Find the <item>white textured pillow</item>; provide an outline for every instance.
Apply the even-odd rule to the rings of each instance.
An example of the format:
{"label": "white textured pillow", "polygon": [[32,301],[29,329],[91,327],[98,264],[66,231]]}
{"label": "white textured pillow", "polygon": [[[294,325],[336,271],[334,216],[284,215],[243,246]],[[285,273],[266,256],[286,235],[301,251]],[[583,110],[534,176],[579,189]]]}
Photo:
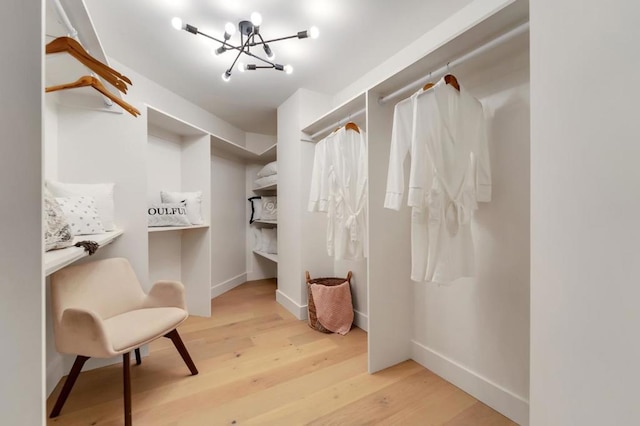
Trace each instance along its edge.
{"label": "white textured pillow", "polygon": [[171,226],[189,226],[191,224],[187,216],[187,212],[185,203],[164,203],[160,204],[152,204],[148,209],[148,227]]}
{"label": "white textured pillow", "polygon": [[261,219],[264,220],[274,221],[277,220],[277,197],[273,196],[262,196],[262,204]]}
{"label": "white textured pillow", "polygon": [[188,192],[175,192],[161,191],[161,199],[162,203],[175,203],[186,202],[187,216],[191,224],[196,225],[200,225],[204,223],[201,206],[202,202],[202,191]]}
{"label": "white textured pillow", "polygon": [[62,210],[57,202],[45,187],[44,195],[45,237],[45,251],[64,248],[73,245],[73,233]]}
{"label": "white textured pillow", "polygon": [[251,231],[253,239],[253,250],[260,251],[262,251],[262,235],[261,230],[256,228],[252,228]]}
{"label": "white textured pillow", "polygon": [[257,174],[257,177],[260,178],[277,174],[277,163],[278,162],[274,161],[270,163],[269,163],[262,168]]}
{"label": "white textured pillow", "polygon": [[88,184],[71,184],[47,180],[46,185],[54,197],[89,196],[94,197],[100,218],[105,231],[111,231],[115,229],[114,216],[114,183]]}
{"label": "white textured pillow", "polygon": [[70,197],[57,197],[56,200],[64,214],[69,224],[74,235],[88,235],[104,233],[105,230],[97,210],[96,202],[94,197],[86,196],[72,196]]}
{"label": "white textured pillow", "polygon": [[262,228],[261,233],[261,237],[262,249],[261,251],[272,254],[277,254],[277,230],[269,228]]}

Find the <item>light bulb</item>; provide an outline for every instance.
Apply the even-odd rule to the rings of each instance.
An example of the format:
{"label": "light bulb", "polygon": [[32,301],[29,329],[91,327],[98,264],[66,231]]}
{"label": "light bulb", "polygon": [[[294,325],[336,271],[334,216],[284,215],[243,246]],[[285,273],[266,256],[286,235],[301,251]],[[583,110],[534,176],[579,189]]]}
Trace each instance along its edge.
{"label": "light bulb", "polygon": [[266,55],[269,60],[273,60],[275,59],[275,55],[269,45],[265,44],[264,43],[263,48],[264,50]]}
{"label": "light bulb", "polygon": [[171,21],[171,23],[174,29],[179,30],[183,29],[183,23],[180,17],[174,17]]}
{"label": "light bulb", "polygon": [[236,27],[233,23],[229,22],[225,24],[225,34],[229,35],[229,37],[233,36],[234,35],[236,31]]}
{"label": "light bulb", "polygon": [[319,30],[317,27],[313,26],[309,29],[309,34],[312,39],[317,39],[319,36]]}
{"label": "light bulb", "polygon": [[257,12],[253,12],[250,17],[251,21],[254,26],[260,26],[262,22],[262,16]]}
{"label": "light bulb", "polygon": [[238,66],[239,71],[241,72],[245,72],[247,68],[246,64],[245,64],[241,62],[240,62]]}
{"label": "light bulb", "polygon": [[225,71],[222,75],[221,77],[224,82],[228,82],[230,81],[231,73],[229,71]]}
{"label": "light bulb", "polygon": [[214,56],[218,56],[227,51],[226,50],[223,46],[220,46],[220,47],[216,49],[212,49],[212,53]]}
{"label": "light bulb", "polygon": [[287,74],[291,74],[293,71],[293,67],[290,65],[288,64],[284,66],[284,70],[286,73]]}

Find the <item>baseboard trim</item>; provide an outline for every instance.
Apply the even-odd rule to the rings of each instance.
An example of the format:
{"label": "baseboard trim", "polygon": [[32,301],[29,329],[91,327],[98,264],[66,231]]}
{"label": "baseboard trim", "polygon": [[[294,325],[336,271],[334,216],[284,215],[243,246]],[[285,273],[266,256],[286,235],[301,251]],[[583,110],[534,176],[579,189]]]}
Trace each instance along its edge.
{"label": "baseboard trim", "polygon": [[354,309],[354,324],[359,328],[367,332],[368,332],[368,316]]}
{"label": "baseboard trim", "polygon": [[291,313],[299,320],[307,320],[307,305],[300,305],[278,289],[276,292],[276,301]]}
{"label": "baseboard trim", "polygon": [[443,378],[522,426],[529,425],[529,404],[527,400],[480,375],[439,353],[413,340],[412,345],[412,359]]}
{"label": "baseboard trim", "polygon": [[213,285],[211,288],[211,297],[212,299],[246,282],[247,280],[247,274],[246,272],[223,282],[219,284]]}

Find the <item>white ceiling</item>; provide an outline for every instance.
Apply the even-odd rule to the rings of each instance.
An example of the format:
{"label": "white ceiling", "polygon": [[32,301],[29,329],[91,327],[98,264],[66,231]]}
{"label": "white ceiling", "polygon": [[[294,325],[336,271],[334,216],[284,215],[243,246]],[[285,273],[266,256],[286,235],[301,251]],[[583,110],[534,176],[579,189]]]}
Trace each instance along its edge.
{"label": "white ceiling", "polygon": [[[472,0],[180,0],[84,0],[107,55],[245,131],[268,134],[276,134],[276,108],[300,87],[329,94],[336,93],[467,4]],[[263,18],[261,33],[267,39],[291,35],[315,25],[320,29],[320,38],[292,39],[271,44],[278,63],[292,65],[295,71],[290,75],[272,70],[262,70],[240,73],[235,68],[231,81],[224,83],[220,76],[235,58],[231,51],[217,57],[210,53],[219,44],[202,36],[174,30],[169,22],[175,16],[217,38],[222,38],[225,23],[248,20],[252,11],[259,11]],[[237,33],[230,41],[239,44]]]}

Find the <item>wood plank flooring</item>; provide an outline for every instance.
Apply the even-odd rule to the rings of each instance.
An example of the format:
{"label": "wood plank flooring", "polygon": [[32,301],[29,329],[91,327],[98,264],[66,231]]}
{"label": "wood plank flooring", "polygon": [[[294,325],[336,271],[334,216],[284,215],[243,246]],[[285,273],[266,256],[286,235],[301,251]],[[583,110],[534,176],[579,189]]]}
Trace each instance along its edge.
{"label": "wood plank flooring", "polygon": [[[346,336],[322,334],[309,328],[306,322],[297,320],[275,301],[276,284],[272,279],[247,283],[213,300],[211,318],[192,317],[178,329],[200,372],[198,376],[191,376],[169,339],[158,340],[150,346],[150,356],[144,358],[141,366],[132,365],[133,422],[135,426],[192,425],[406,425],[491,426],[515,425],[511,421],[414,362],[408,361],[373,375],[367,374],[367,334],[356,327]],[[48,425],[122,425],[123,421],[121,364],[81,373],[60,417],[48,421]],[[48,400],[49,412],[61,388],[62,380]]]}

